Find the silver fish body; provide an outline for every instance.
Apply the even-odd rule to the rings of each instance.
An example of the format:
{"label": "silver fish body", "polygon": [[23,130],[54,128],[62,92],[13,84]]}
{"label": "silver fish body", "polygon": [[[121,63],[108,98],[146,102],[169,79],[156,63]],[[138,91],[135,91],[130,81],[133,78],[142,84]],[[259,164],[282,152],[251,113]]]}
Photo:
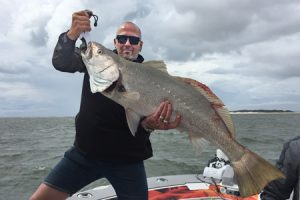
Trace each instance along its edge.
{"label": "silver fish body", "polygon": [[[215,145],[219,148],[227,155],[230,160],[235,173],[241,195],[246,196],[259,193],[266,184],[275,179],[285,177],[280,171],[268,162],[237,142],[234,138],[234,127],[228,111],[220,99],[206,86],[194,80],[190,79],[171,76],[167,73],[163,62],[159,61],[152,61],[144,63],[136,63],[128,61],[120,57],[100,44],[94,42],[89,44],[87,52],[81,55],[89,73],[92,91],[99,92],[115,101],[125,108],[127,120],[130,130],[134,135],[141,117],[146,116],[152,113],[162,101],[168,100],[172,103],[173,109],[173,113],[179,113],[182,117],[178,130],[188,134],[193,145],[196,149],[201,150],[204,139]],[[105,82],[101,86],[93,84],[97,79],[97,83]],[[102,80],[104,75],[106,80]]]}

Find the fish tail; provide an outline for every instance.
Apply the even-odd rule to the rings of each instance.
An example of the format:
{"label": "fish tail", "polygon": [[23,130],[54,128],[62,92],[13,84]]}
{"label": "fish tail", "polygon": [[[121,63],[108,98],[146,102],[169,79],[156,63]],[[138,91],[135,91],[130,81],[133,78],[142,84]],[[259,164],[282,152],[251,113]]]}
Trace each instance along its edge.
{"label": "fish tail", "polygon": [[256,154],[245,148],[245,153],[240,160],[235,161],[231,162],[239,188],[240,193],[242,197],[250,196],[256,194],[260,193],[267,184],[273,180],[281,178],[285,178],[285,175],[277,168]]}

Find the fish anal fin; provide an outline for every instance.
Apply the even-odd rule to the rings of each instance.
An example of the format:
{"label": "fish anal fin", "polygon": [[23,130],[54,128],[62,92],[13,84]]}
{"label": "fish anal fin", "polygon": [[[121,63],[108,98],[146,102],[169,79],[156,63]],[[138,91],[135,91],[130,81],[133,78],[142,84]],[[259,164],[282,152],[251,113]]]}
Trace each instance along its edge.
{"label": "fish anal fin", "polygon": [[192,146],[196,153],[196,154],[200,155],[208,144],[209,142],[203,138],[198,136],[196,135],[198,134],[189,134],[189,136]]}
{"label": "fish anal fin", "polygon": [[234,138],[235,136],[235,130],[233,122],[231,118],[231,116],[228,110],[225,106],[223,102],[211,91],[209,87],[202,83],[193,79],[176,76],[175,78],[189,85],[199,92],[200,93],[210,102],[212,107],[223,122],[227,129],[230,136]]}

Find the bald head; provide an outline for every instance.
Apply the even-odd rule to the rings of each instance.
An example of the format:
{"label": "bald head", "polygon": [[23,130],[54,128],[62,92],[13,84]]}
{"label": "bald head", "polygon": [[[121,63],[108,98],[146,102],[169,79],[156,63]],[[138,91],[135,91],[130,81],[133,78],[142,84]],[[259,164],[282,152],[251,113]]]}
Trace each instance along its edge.
{"label": "bald head", "polygon": [[120,26],[117,30],[116,35],[126,35],[127,31],[128,32],[134,33],[137,36],[141,38],[141,31],[139,27],[135,24],[133,22],[127,21],[120,25]]}
{"label": "bald head", "polygon": [[[136,60],[141,50],[143,45],[143,41],[141,39],[141,31],[139,27],[135,24],[131,22],[127,21],[122,24],[121,25],[117,30],[116,35],[116,37],[114,40],[114,44],[117,51],[119,55],[127,59],[132,60]],[[119,39],[117,39],[117,37],[121,37],[122,35],[123,40]]]}

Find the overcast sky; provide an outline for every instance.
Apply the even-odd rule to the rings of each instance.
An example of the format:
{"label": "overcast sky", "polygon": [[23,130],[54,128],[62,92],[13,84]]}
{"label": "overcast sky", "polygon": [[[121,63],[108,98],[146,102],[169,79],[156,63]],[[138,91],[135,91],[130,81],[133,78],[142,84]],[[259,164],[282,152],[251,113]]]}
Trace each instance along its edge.
{"label": "overcast sky", "polygon": [[124,21],[130,20],[139,25],[142,30],[144,44],[142,54],[146,60],[161,59],[165,61],[170,74],[190,77],[206,84],[220,97],[230,110],[245,109],[288,109],[300,112],[300,0],[154,0],[112,0],[108,1],[100,0],[81,1],[77,0],[50,0],[46,1],[34,0],[21,1],[13,0],[1,0],[0,23],[0,116],[73,116],[78,112],[80,101],[82,74],[63,73],[55,70],[51,62],[52,53],[60,33],[66,31],[70,26],[72,13],[80,10],[89,9],[99,16],[99,25],[90,32],[90,38],[111,48],[116,28]]}

